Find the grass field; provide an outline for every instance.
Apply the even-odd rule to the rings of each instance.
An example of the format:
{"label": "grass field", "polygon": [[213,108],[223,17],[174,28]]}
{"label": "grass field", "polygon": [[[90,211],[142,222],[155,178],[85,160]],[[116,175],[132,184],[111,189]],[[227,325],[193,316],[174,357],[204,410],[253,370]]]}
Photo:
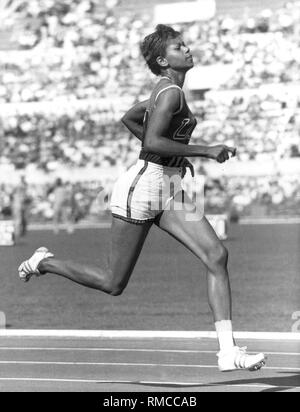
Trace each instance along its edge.
{"label": "grass field", "polygon": [[[107,250],[109,233],[109,229],[79,230],[70,236],[64,232],[56,236],[50,231],[31,232],[22,243],[14,247],[0,247],[1,268],[0,310],[6,313],[8,328],[101,329],[182,330],[213,330],[212,318],[207,301],[205,274],[202,264],[181,245],[154,227],[146,242],[144,249],[128,286],[123,295],[119,297],[111,297],[96,291],[81,287],[67,280],[54,276],[45,276],[25,284],[19,281],[17,275],[17,267],[21,261],[29,256],[36,247],[46,245],[60,258],[101,264]],[[232,225],[230,229],[230,237],[226,244],[230,252],[230,273],[233,293],[234,325],[236,330],[247,331],[275,331],[290,332],[293,324],[292,313],[300,310],[300,259],[299,255],[300,237],[300,225],[272,225],[246,226]]]}

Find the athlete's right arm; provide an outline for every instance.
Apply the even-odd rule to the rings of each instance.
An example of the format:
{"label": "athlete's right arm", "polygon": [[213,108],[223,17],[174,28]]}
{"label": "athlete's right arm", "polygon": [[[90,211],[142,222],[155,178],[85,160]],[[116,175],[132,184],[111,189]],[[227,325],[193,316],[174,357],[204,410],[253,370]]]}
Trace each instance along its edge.
{"label": "athlete's right arm", "polygon": [[175,156],[192,157],[201,157],[213,159],[221,163],[222,163],[229,159],[229,153],[235,156],[236,152],[235,148],[230,147],[223,145],[212,146],[192,145],[183,144],[165,137],[170,126],[174,114],[180,106],[180,91],[174,87],[160,94],[156,106],[149,120],[144,141],[144,149],[149,152],[157,154],[163,157]]}
{"label": "athlete's right arm", "polygon": [[138,103],[125,113],[121,120],[122,122],[129,130],[132,133],[140,140],[142,140],[143,136],[143,122],[146,109],[149,103],[149,100],[145,100],[145,101]]}

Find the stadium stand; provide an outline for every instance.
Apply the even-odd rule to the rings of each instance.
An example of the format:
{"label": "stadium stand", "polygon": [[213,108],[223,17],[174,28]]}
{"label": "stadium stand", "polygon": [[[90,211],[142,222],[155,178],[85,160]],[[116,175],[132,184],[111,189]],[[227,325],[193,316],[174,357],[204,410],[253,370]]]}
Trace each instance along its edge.
{"label": "stadium stand", "polygon": [[[97,210],[95,205],[96,187],[103,186],[109,189],[117,172],[131,165],[137,156],[140,144],[118,122],[126,107],[147,96],[154,79],[145,69],[138,47],[140,39],[153,28],[151,17],[146,10],[156,2],[108,1],[105,8],[95,1],[49,1],[31,1],[20,8],[16,18],[18,30],[12,33],[8,27],[1,38],[0,102],[1,106],[0,139],[1,143],[0,170],[23,171],[31,180],[33,175],[45,183],[32,182],[31,189],[33,204],[32,213],[36,219],[47,219],[51,214],[51,200],[47,194],[48,180],[56,174],[62,174],[68,167],[74,177],[74,169],[99,170],[98,177],[92,172],[88,181],[75,182],[78,191],[89,199],[82,215],[88,215],[90,209]],[[213,143],[226,141],[239,147],[238,162],[252,162],[248,175],[222,176],[212,177],[205,162],[195,161],[197,170],[207,175],[207,208],[211,212],[229,210],[234,214],[250,215],[258,212],[264,214],[299,214],[299,179],[292,173],[286,174],[279,168],[277,176],[252,176],[258,162],[273,162],[277,165],[285,159],[296,159],[300,157],[299,133],[300,123],[300,102],[298,93],[300,57],[298,46],[300,26],[300,3],[289,3],[283,9],[281,1],[263,3],[272,9],[261,11],[261,4],[253,0],[247,15],[242,13],[246,2],[230,0],[216,3],[218,13],[215,18],[206,22],[182,24],[200,66],[223,65],[236,65],[234,75],[217,91],[208,93],[203,101],[195,99],[191,104],[200,121],[195,133],[195,142]],[[4,184],[2,188],[0,209],[6,210],[13,185]],[[19,13],[26,17],[22,26]]]}

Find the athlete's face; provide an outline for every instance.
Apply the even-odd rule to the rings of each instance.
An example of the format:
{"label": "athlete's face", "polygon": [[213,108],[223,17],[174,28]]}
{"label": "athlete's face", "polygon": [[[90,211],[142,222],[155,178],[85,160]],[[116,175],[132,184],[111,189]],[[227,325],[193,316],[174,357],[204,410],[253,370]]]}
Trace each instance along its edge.
{"label": "athlete's face", "polygon": [[166,59],[170,67],[174,69],[174,70],[187,72],[189,70],[194,67],[193,57],[191,52],[188,46],[186,46],[181,36],[176,38],[168,40],[166,51]]}

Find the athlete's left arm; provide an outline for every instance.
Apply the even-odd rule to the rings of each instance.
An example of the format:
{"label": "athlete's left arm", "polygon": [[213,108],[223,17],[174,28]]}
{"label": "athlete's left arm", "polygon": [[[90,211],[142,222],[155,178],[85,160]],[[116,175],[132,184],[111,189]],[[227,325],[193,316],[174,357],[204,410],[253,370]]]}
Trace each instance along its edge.
{"label": "athlete's left arm", "polygon": [[145,112],[148,106],[149,102],[149,100],[145,100],[145,101],[138,103],[125,113],[121,120],[124,125],[128,128],[130,132],[134,134],[138,139],[142,141],[143,135],[143,123]]}

